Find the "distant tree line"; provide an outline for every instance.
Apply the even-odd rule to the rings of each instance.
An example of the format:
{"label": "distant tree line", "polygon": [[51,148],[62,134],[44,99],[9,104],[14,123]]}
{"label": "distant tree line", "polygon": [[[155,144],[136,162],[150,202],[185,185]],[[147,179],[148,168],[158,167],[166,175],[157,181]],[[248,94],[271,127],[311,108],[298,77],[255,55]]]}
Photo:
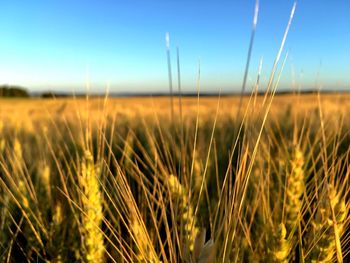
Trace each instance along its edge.
{"label": "distant tree line", "polygon": [[57,93],[49,91],[47,92],[45,92],[41,93],[40,97],[43,98],[58,98],[67,97],[71,97],[72,95],[68,93]]}
{"label": "distant tree line", "polygon": [[17,86],[2,85],[1,87],[0,85],[0,97],[28,97],[30,96],[28,92],[25,88]]}

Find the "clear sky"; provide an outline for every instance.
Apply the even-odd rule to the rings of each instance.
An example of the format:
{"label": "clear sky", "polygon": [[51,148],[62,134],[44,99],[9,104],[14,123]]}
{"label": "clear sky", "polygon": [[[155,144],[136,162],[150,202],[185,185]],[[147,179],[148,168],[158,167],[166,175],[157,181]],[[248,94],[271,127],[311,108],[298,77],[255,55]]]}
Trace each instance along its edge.
{"label": "clear sky", "polygon": [[[103,91],[108,81],[113,92],[134,91],[150,92],[167,91],[167,71],[165,41],[165,33],[169,31],[170,35],[174,80],[176,63],[175,53],[177,44],[180,49],[183,88],[187,91],[195,91],[199,58],[201,62],[201,81],[203,90],[240,90],[242,81],[251,31],[255,0],[218,1],[160,0],[145,1],[131,0],[127,1],[109,0],[48,0],[42,1],[0,0],[0,84],[15,84],[27,87],[32,91],[49,90],[83,90],[88,74],[93,91]],[[350,88],[350,0],[300,0],[298,5],[285,47],[290,53],[281,81],[280,88],[290,88],[294,84],[303,87],[314,87],[316,80],[328,89]],[[256,77],[260,57],[264,57],[262,80],[266,82],[281,41],[293,4],[293,0],[260,0],[260,10],[247,87],[249,89]]]}

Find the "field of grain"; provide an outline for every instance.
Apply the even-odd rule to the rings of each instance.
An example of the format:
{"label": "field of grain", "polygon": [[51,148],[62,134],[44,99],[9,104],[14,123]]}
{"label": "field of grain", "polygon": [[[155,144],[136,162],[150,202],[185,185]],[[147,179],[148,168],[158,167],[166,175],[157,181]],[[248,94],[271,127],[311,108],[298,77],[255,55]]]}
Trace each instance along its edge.
{"label": "field of grain", "polygon": [[349,228],[350,118],[350,93],[287,95],[245,97],[240,110],[240,97],[193,97],[173,98],[173,118],[169,97],[119,98],[0,99],[0,262],[282,262],[349,262],[350,242]]}

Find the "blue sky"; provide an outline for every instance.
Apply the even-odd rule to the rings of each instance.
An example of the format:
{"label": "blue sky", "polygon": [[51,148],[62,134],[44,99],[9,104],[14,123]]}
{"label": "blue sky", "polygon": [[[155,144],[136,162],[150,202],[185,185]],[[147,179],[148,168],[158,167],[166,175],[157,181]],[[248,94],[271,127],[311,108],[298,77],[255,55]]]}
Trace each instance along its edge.
{"label": "blue sky", "polygon": [[[213,91],[220,89],[237,91],[241,87],[249,42],[255,0],[217,1],[160,0],[144,1],[113,1],[61,0],[39,1],[1,0],[0,7],[0,84],[16,84],[28,87],[31,91],[52,90],[84,90],[85,83],[88,78],[94,91],[103,91],[108,81],[113,92],[135,91],[150,92],[167,91],[167,70],[165,44],[165,33],[170,32],[174,80],[176,66],[175,53],[177,44],[180,49],[183,89],[187,91],[195,91],[199,58],[201,62],[201,80],[202,90]],[[294,82],[302,88],[314,87],[319,71],[318,81],[324,88],[331,89],[350,88],[350,1],[345,0],[329,1],[304,0],[299,1],[292,26],[285,47],[290,53],[281,81],[280,88],[291,88]],[[293,3],[293,0],[260,0],[260,10],[248,81],[248,89],[255,80],[260,58],[264,57],[262,83],[267,81],[286,26]]]}

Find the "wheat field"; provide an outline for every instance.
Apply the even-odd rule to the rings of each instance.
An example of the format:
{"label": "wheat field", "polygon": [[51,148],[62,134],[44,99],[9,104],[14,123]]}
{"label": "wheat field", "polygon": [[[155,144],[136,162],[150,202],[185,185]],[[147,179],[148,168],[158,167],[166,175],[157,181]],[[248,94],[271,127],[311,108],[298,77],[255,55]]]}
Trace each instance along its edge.
{"label": "wheat field", "polygon": [[220,262],[349,262],[350,242],[349,228],[350,126],[350,94],[327,94],[246,96],[239,110],[239,97],[175,97],[172,118],[169,97],[122,98],[102,97],[43,99],[1,99],[0,105],[0,262],[195,262],[199,263]]}

